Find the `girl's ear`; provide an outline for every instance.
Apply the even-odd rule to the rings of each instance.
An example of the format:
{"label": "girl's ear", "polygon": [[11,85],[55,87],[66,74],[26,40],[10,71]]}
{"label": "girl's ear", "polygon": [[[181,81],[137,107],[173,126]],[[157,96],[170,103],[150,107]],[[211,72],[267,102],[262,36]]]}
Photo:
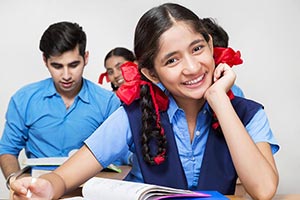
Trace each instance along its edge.
{"label": "girl's ear", "polygon": [[148,79],[152,82],[156,84],[160,82],[159,79],[156,74],[152,71],[146,68],[142,68],[141,71],[142,74]]}

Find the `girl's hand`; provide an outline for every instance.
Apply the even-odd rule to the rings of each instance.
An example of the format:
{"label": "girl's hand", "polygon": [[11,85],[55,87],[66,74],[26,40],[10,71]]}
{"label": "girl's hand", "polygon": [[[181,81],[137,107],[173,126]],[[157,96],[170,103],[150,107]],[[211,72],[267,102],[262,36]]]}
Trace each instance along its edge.
{"label": "girl's hand", "polygon": [[234,83],[235,79],[236,79],[236,75],[230,66],[226,64],[220,63],[216,68],[213,75],[213,82],[214,82],[207,90],[205,94],[205,99],[207,99],[213,94],[227,93],[230,89]]}
{"label": "girl's hand", "polygon": [[46,200],[52,199],[52,186],[50,182],[44,179],[40,178],[36,178],[36,181],[31,181],[35,179],[31,177],[23,177],[25,178],[18,179],[11,183],[11,189],[12,191],[11,198],[15,200],[27,199]]}

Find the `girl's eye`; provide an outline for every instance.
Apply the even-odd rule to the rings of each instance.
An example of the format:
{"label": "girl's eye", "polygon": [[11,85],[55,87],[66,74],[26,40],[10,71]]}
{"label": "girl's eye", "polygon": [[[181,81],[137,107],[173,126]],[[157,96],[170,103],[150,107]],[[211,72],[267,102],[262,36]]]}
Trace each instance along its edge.
{"label": "girl's eye", "polygon": [[121,65],[118,65],[114,68],[116,68],[116,70],[121,70]]}
{"label": "girl's eye", "polygon": [[193,47],[193,52],[201,51],[200,50],[204,47],[201,45],[199,46],[198,46],[194,48]]}
{"label": "girl's eye", "polygon": [[177,59],[173,58],[171,59],[170,59],[166,61],[166,65],[168,65],[173,63],[177,61]]}
{"label": "girl's eye", "polygon": [[113,75],[113,71],[112,70],[108,70],[107,73],[109,75]]}

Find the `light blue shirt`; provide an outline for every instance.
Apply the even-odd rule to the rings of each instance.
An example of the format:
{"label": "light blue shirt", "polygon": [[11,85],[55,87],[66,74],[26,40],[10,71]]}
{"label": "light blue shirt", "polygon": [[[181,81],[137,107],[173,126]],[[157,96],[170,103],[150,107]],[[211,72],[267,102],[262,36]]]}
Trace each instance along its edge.
{"label": "light blue shirt", "polygon": [[242,92],[241,88],[234,84],[231,89],[231,90],[235,96],[243,97],[244,98],[245,97],[243,91]]}
{"label": "light blue shirt", "polygon": [[0,155],[5,154],[11,154],[17,156],[24,147],[28,158],[47,157],[54,157],[67,156],[70,151],[74,149],[78,149],[84,144],[84,140],[88,138],[102,123],[106,118],[120,106],[120,101],[117,96],[113,93],[88,80],[83,79],[83,85],[79,93],[75,98],[73,103],[67,110],[61,96],[57,93],[52,79],[50,78],[26,86],[22,88],[13,95],[10,101],[6,115],[6,121],[4,130],[0,144]]}
{"label": "light blue shirt", "polygon": [[[197,185],[199,176],[201,172],[200,169],[207,139],[211,124],[212,114],[207,103],[204,106],[198,115],[194,136],[192,143],[190,141],[190,137],[184,111],[178,107],[173,98],[169,95],[170,102],[168,110],[168,115],[173,128],[181,162],[188,182],[188,187],[191,188]],[[105,167],[125,151],[129,148],[133,153],[135,153],[132,135],[129,124],[128,118],[126,112],[122,106],[116,111],[95,131],[95,133],[85,141],[86,144],[95,156],[101,165]],[[248,124],[246,128],[249,134],[255,143],[260,142],[267,142],[271,144],[272,152],[274,153],[278,151],[279,147],[269,126],[268,120],[263,109],[260,109]],[[133,167],[131,173],[132,181],[143,182],[143,180],[135,154],[133,154]],[[107,153],[108,148],[111,153]]]}

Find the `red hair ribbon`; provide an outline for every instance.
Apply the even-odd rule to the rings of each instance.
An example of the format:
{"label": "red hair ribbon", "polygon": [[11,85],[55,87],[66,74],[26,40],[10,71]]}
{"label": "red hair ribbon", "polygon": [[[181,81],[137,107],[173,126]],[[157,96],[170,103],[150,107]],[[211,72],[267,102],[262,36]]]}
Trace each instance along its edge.
{"label": "red hair ribbon", "polygon": [[[152,83],[142,80],[141,81],[141,76],[138,70],[138,66],[132,62],[125,62],[120,66],[125,83],[122,84],[117,91],[116,94],[126,105],[130,105],[133,101],[140,98],[140,85],[148,85],[149,87],[152,100],[157,118],[156,119],[156,125],[161,131],[161,135],[164,135],[164,130],[160,124],[160,116],[159,111],[163,111],[167,110],[169,103],[168,97],[164,93],[161,89]],[[153,161],[158,165],[165,161],[165,151],[156,156]]]}
{"label": "red hair ribbon", "polygon": [[[236,52],[231,48],[230,47],[226,48],[222,47],[215,47],[214,50],[214,56],[215,64],[218,65],[221,63],[225,63],[232,67],[235,65],[238,65],[243,63],[243,60],[241,59],[241,55],[240,51],[236,51]],[[216,117],[215,113],[213,114],[214,118],[214,121],[212,125],[213,129],[218,129],[219,127],[219,123]],[[228,96],[231,101],[234,97],[234,95],[232,91],[230,89],[227,93]]]}
{"label": "red hair ribbon", "polygon": [[119,88],[116,93],[117,95],[125,104],[130,105],[132,102],[140,97],[140,86],[143,85],[148,85],[150,89],[151,96],[153,101],[156,113],[156,114],[160,114],[157,112],[167,110],[169,101],[168,102],[168,98],[160,88],[152,83],[145,81],[141,80],[141,76],[138,70],[138,66],[135,63],[131,62],[125,62],[120,66],[125,83],[122,84]]}
{"label": "red hair ribbon", "polygon": [[220,64],[221,63],[225,63],[229,65],[231,67],[234,65],[238,65],[243,63],[243,60],[241,59],[241,55],[240,51],[236,51],[236,52],[231,48],[230,47],[226,48],[220,47],[215,47],[214,50],[214,58],[216,65]]}
{"label": "red hair ribbon", "polygon": [[109,73],[105,72],[101,74],[100,75],[98,79],[98,83],[101,84],[103,84],[103,79],[106,78],[106,82],[110,82],[109,77],[108,79],[108,74]]}

